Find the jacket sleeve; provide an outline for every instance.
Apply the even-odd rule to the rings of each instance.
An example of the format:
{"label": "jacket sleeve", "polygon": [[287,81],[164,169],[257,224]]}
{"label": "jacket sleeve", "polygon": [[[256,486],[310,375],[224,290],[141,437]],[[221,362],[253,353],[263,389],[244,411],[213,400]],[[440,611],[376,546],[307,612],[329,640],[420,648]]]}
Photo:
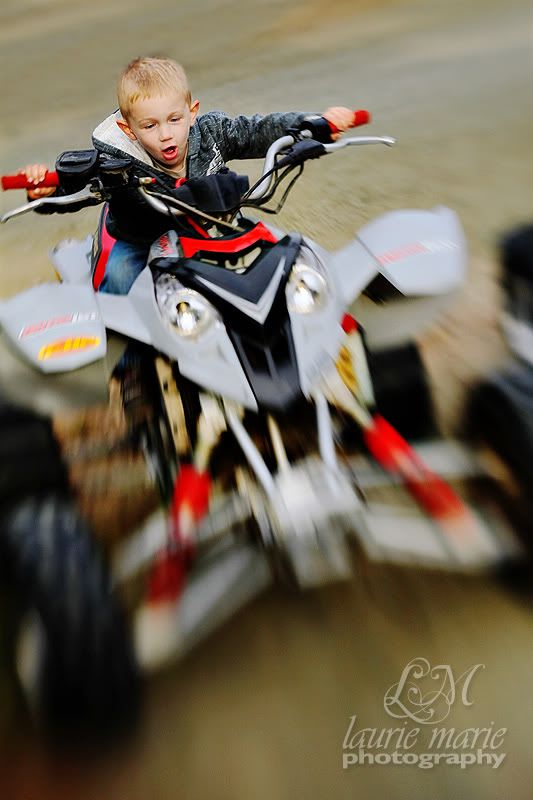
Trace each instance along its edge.
{"label": "jacket sleeve", "polygon": [[284,135],[288,128],[294,127],[314,112],[288,112],[284,113],[273,113],[262,116],[257,114],[250,117],[242,115],[232,118],[220,113],[216,113],[216,124],[219,129],[219,137],[220,147],[224,160],[255,158],[264,157],[270,145],[278,138]]}

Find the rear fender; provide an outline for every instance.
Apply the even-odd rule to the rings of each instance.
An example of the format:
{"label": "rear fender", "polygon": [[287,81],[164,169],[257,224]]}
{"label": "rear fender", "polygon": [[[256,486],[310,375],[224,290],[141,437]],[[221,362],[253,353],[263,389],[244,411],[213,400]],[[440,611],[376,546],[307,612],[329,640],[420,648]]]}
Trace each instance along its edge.
{"label": "rear fender", "polygon": [[15,350],[41,372],[48,373],[68,372],[103,358],[106,352],[106,332],[93,291],[89,286],[54,283],[45,283],[27,290],[2,303],[0,307],[0,323],[8,339]]}

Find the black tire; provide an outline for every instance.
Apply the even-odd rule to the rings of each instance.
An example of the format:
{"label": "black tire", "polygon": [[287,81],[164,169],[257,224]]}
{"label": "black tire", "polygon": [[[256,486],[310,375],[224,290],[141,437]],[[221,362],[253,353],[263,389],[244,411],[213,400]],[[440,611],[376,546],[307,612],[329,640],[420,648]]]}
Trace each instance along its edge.
{"label": "black tire", "polygon": [[525,491],[526,496],[531,496],[533,488],[533,368],[517,364],[509,369],[493,374],[490,378],[475,386],[468,396],[465,413],[465,434],[471,439],[484,443],[494,450],[512,472]]}
{"label": "black tire", "polygon": [[368,353],[369,368],[374,387],[375,398],[378,411],[386,419],[407,439],[414,440],[435,435],[436,431],[435,416],[426,372],[418,349],[413,342],[403,346]]}
{"label": "black tire", "polygon": [[18,407],[6,402],[0,396],[0,513],[13,504],[37,492],[68,491],[68,481],[66,471],[60,456],[59,448],[54,436],[50,419],[23,407]]}
{"label": "black tire", "polygon": [[47,732],[70,742],[105,740],[125,732],[134,724],[139,708],[140,682],[128,628],[119,604],[111,589],[110,575],[94,540],[69,499],[57,494],[27,498],[15,506],[2,518],[0,525],[0,555],[9,585],[25,610],[36,610],[46,637],[43,657],[40,661],[38,689],[40,719]]}

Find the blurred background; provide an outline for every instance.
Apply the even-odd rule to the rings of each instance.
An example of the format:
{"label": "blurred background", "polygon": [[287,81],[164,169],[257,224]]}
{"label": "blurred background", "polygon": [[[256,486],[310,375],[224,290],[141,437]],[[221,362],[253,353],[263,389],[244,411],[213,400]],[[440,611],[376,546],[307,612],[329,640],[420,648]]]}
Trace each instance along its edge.
{"label": "blurred background", "polygon": [[[294,109],[319,112],[336,103],[371,110],[374,120],[367,133],[392,135],[399,140],[395,149],[360,148],[309,166],[279,219],[280,227],[301,230],[329,249],[345,245],[363,223],[385,210],[446,205],[457,211],[465,228],[469,252],[469,276],[463,294],[421,343],[443,433],[456,432],[468,386],[509,357],[497,323],[501,300],[496,243],[503,232],[531,218],[533,184],[531,82],[533,67],[533,13],[528,0],[450,0],[445,4],[430,0],[266,0],[127,1],[82,3],[63,0],[5,0],[0,11],[0,66],[4,84],[0,125],[0,171],[7,174],[37,160],[51,165],[62,150],[89,146],[92,129],[115,108],[115,77],[135,55],[168,55],[183,63],[202,110],[221,109],[231,114]],[[0,796],[10,800],[41,798],[219,798],[360,797],[529,798],[533,772],[531,757],[533,606],[495,579],[447,575],[420,569],[373,565],[362,561],[352,582],[303,595],[273,589],[261,596],[177,667],[149,681],[143,723],[132,741],[106,758],[66,758],[45,751],[4,690],[0,692]],[[452,711],[449,726],[507,728],[504,763],[495,771],[486,766],[434,768],[379,766],[342,768],[342,743],[352,714],[366,727],[391,727],[382,700],[408,661],[419,656],[452,666],[457,675],[474,664],[486,665],[473,683],[473,707]],[[14,220],[0,230],[0,300],[53,275],[46,253],[62,237],[87,235],[95,228],[96,209],[74,215]],[[0,383],[9,396],[45,411],[92,404],[106,396],[103,368],[95,367],[61,381],[38,384],[1,344]],[[0,197],[2,211],[23,202],[22,192]],[[242,164],[253,175],[258,165]]]}

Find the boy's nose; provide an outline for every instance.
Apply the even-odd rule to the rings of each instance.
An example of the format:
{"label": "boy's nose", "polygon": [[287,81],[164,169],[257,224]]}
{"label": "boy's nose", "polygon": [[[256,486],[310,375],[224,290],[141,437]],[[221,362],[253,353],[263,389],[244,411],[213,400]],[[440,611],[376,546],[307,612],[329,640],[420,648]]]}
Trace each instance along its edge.
{"label": "boy's nose", "polygon": [[161,141],[164,141],[171,138],[171,134],[170,129],[168,126],[160,126],[159,133],[159,137]]}

